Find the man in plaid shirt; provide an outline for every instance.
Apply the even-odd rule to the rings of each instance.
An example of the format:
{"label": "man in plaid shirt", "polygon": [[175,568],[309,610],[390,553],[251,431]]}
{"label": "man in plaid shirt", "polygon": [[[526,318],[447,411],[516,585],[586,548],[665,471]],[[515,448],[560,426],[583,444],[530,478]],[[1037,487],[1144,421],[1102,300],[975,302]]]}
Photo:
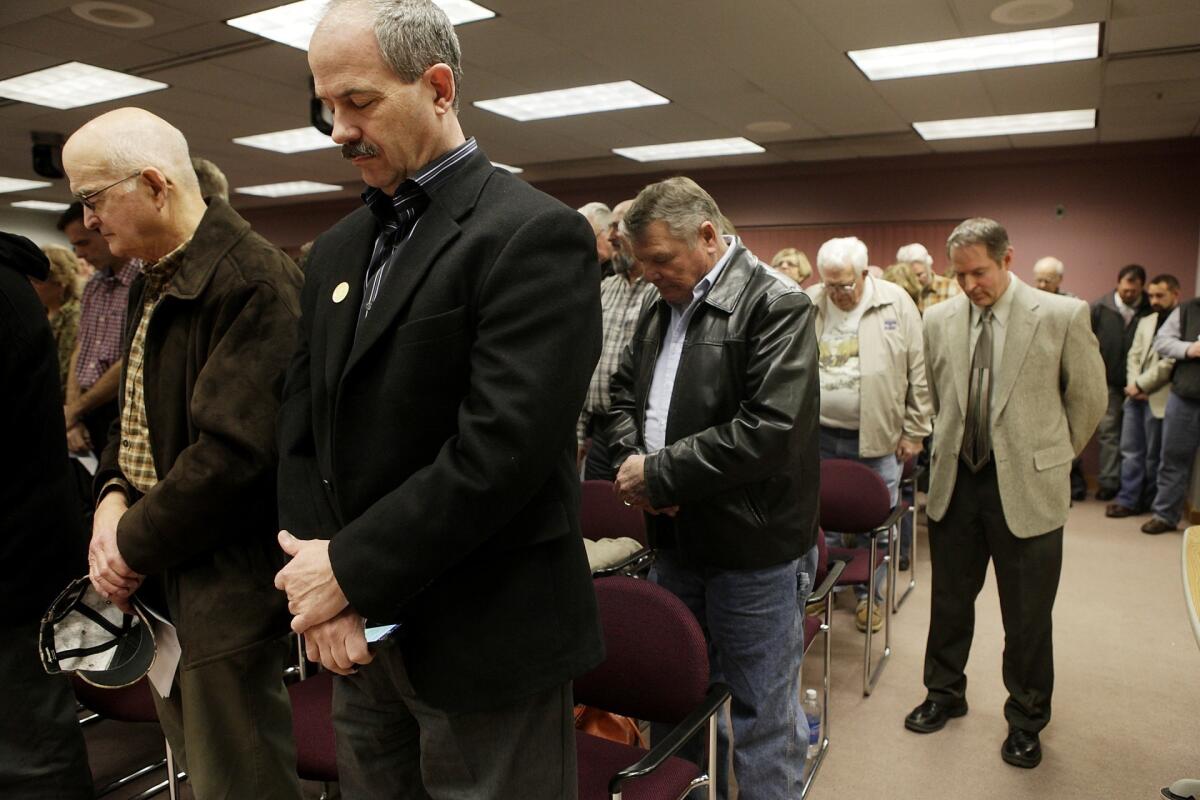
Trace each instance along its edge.
{"label": "man in plaid shirt", "polygon": [[[609,232],[614,273],[601,282],[602,325],[603,329],[602,351],[591,381],[577,428],[580,459],[586,456],[584,479],[613,481],[615,473],[609,461],[608,444],[604,437],[603,422],[609,407],[609,386],[636,326],[639,317],[649,298],[658,297],[657,289],[642,277],[642,269],[633,257],[627,238],[621,233],[621,223],[633,200],[629,198],[614,207]],[[585,450],[588,435],[592,444]]]}
{"label": "man in plaid shirt", "polygon": [[102,451],[107,441],[108,430],[117,413],[116,397],[122,363],[121,352],[129,288],[139,271],[137,262],[114,256],[100,232],[85,227],[82,204],[75,202],[60,217],[57,226],[67,237],[77,257],[87,260],[96,270],[85,286],[82,296],[78,334],[68,373],[64,413],[69,449],[74,452]]}

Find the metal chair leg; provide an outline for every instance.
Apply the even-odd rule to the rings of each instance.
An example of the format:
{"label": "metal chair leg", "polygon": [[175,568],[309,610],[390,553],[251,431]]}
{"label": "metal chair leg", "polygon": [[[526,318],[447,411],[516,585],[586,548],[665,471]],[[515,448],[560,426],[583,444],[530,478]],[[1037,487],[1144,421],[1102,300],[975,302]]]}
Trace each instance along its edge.
{"label": "metal chair leg", "polygon": [[[871,668],[871,658],[873,634],[873,612],[876,604],[875,595],[877,569],[875,565],[878,551],[878,535],[872,535],[870,549],[867,616],[866,634],[864,648],[863,691],[864,696],[870,696],[891,654],[890,641],[891,609],[892,605],[888,598],[884,597],[884,646],[883,651],[874,669]],[[891,587],[895,582],[892,575],[891,547],[884,555],[882,560],[887,567],[886,573]]]}
{"label": "metal chair leg", "polygon": [[[913,501],[910,510],[911,528],[912,532],[910,550],[910,566],[908,572],[909,581],[904,591],[893,603],[893,611],[897,612],[917,584],[915,569],[918,535],[919,506],[917,502],[915,485],[913,491]],[[897,563],[897,575],[899,572],[899,568]]]}
{"label": "metal chair leg", "polygon": [[825,609],[820,631],[823,641],[822,705],[821,710],[822,731],[819,751],[810,765],[808,773],[804,778],[800,800],[807,798],[819,770],[824,760],[830,744],[829,733],[829,704],[831,665],[830,620],[833,608],[833,593],[829,592],[825,600]]}

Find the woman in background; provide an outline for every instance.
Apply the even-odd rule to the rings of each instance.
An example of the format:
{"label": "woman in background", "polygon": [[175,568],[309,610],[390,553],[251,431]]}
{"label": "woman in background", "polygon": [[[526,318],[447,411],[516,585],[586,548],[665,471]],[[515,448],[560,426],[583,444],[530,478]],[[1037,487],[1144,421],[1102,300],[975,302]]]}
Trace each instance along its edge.
{"label": "woman in background", "polygon": [[43,281],[31,276],[30,281],[45,308],[56,346],[61,387],[65,397],[66,380],[77,335],[80,315],[78,267],[76,258],[70,250],[59,246],[49,245],[41,248],[51,263],[48,277]]}

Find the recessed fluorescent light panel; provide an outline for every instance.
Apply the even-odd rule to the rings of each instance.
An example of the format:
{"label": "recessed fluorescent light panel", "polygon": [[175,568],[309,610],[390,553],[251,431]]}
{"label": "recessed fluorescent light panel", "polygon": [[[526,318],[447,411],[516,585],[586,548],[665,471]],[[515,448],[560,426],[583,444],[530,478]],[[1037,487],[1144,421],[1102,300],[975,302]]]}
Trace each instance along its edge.
{"label": "recessed fluorescent light panel", "polygon": [[[329,0],[300,0],[295,2],[247,15],[227,20],[227,25],[303,50],[307,50],[311,36],[327,5]],[[489,18],[496,16],[494,12],[468,0],[433,0],[446,13],[453,26]]]}
{"label": "recessed fluorescent light panel", "polygon": [[0,81],[0,97],[60,109],[69,109],[168,88],[168,84],[76,62],[68,63]]}
{"label": "recessed fluorescent light panel", "polygon": [[339,147],[330,137],[311,126],[300,128],[235,138],[232,142],[252,147],[288,154],[327,148]]}
{"label": "recessed fluorescent light panel", "polygon": [[294,181],[270,184],[235,188],[237,193],[274,198],[336,191],[340,191],[343,187],[339,185],[328,184],[310,181]]}
{"label": "recessed fluorescent light panel", "polygon": [[632,81],[616,82],[514,96],[474,102],[475,106],[521,122],[543,119],[667,104],[669,100]]}
{"label": "recessed fluorescent light panel", "polygon": [[33,181],[29,180],[4,177],[0,177],[0,193],[4,193],[37,189],[48,187],[52,185],[51,183],[42,181]]}
{"label": "recessed fluorescent light panel", "polygon": [[853,51],[846,53],[869,79],[873,81],[1089,59],[1099,57],[1100,23],[1078,25],[954,39]]}
{"label": "recessed fluorescent light panel", "polygon": [[1096,122],[1096,109],[1079,110],[956,119],[913,123],[914,128],[926,140],[981,137],[1092,129]]}
{"label": "recessed fluorescent light panel", "polygon": [[705,140],[613,149],[615,154],[640,162],[702,158],[740,154],[750,154],[766,152],[764,148],[742,137]]}
{"label": "recessed fluorescent light panel", "polygon": [[524,172],[523,168],[509,165],[498,162],[492,162],[492,166],[506,170],[514,175]]}
{"label": "recessed fluorescent light panel", "polygon": [[18,208],[51,212],[61,212],[69,209],[69,204],[54,202],[35,200],[25,200],[23,201],[16,201],[11,204],[13,207]]}

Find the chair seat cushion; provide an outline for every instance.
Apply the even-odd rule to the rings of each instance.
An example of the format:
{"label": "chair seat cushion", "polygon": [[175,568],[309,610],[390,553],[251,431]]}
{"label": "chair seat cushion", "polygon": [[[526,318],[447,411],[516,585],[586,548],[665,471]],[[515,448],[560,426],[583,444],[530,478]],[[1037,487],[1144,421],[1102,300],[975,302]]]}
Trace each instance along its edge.
{"label": "chair seat cushion", "polygon": [[332,673],[321,672],[305,680],[289,685],[288,690],[292,705],[293,729],[297,753],[298,774],[302,779],[317,781],[336,781],[338,777],[335,749],[334,732],[331,719],[332,703]]}
{"label": "chair seat cushion", "polygon": [[144,678],[131,685],[114,689],[97,687],[84,681],[76,675],[71,675],[71,681],[76,697],[82,705],[104,718],[125,722],[158,722],[157,712],[151,692],[153,691],[148,680]]}
{"label": "chair seat cushion", "polygon": [[[616,773],[640,760],[648,752],[640,748],[621,744],[576,731],[578,762],[579,800],[609,800],[608,783]],[[702,774],[696,764],[673,756],[653,772],[625,783],[623,787],[623,799],[628,800],[675,800],[694,778]]]}
{"label": "chair seat cushion", "polygon": [[[847,561],[846,567],[837,581],[837,585],[855,585],[868,583],[870,573],[870,550],[865,548],[850,548],[830,547],[829,552],[829,559]],[[876,566],[882,564],[884,552],[879,548],[876,555]]]}

